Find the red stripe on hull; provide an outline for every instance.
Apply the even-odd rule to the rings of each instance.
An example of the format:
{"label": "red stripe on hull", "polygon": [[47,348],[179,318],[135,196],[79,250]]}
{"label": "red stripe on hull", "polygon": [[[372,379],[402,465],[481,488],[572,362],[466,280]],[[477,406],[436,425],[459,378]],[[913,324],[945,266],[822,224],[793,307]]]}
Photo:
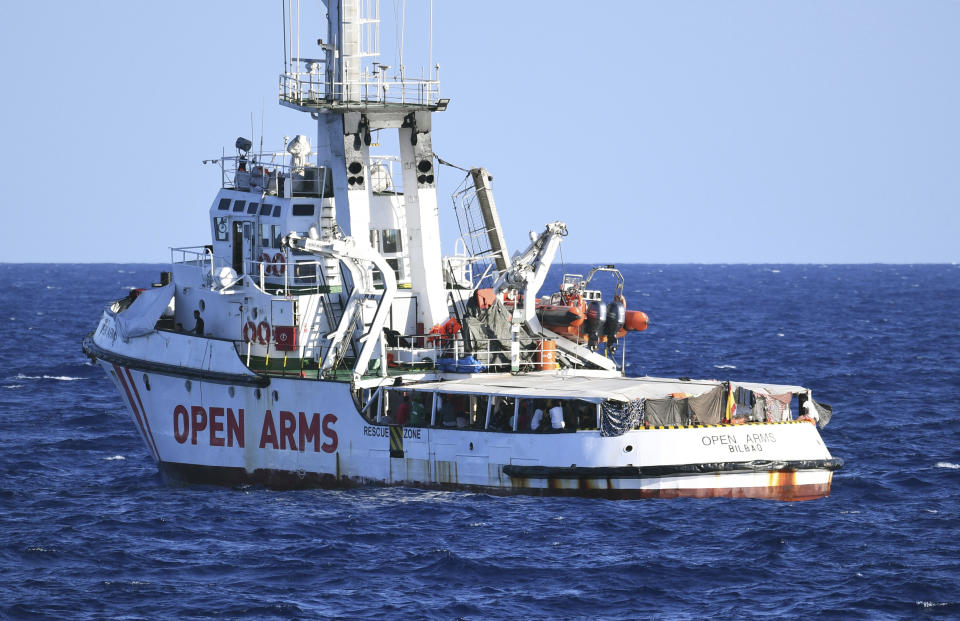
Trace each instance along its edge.
{"label": "red stripe on hull", "polygon": [[150,438],[145,429],[138,410],[126,381],[123,376],[123,371],[117,364],[112,365],[128,399],[128,402],[134,414],[143,436],[148,445],[148,448],[153,455],[155,460],[159,462],[159,457],[154,448],[150,443]]}
{"label": "red stripe on hull", "polygon": [[125,368],[125,372],[130,382],[130,385],[133,389],[141,413],[145,424],[149,443],[152,445],[154,453],[159,458],[159,452],[157,448],[155,440],[154,440],[147,415],[137,387],[128,368]]}

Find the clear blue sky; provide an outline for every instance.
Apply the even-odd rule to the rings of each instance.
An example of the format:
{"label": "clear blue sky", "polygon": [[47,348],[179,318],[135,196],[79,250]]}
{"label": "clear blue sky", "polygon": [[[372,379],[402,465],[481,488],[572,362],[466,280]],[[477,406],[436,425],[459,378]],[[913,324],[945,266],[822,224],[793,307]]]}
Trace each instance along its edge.
{"label": "clear blue sky", "polygon": [[[434,148],[441,157],[465,166],[485,165],[495,176],[495,194],[512,250],[545,221],[564,219],[572,230],[563,247],[566,261],[674,262],[956,262],[960,258],[960,3],[951,1],[639,2],[531,2],[435,0],[434,59],[441,64],[441,92],[453,102],[434,122]],[[277,75],[282,69],[281,2],[276,1],[60,2],[32,1],[5,4],[0,27],[2,98],[0,170],[5,171],[0,261],[167,261],[169,246],[207,243],[207,210],[220,182],[217,168],[200,164],[250,131],[252,111],[259,134],[261,108],[268,147],[298,133],[316,136],[310,119],[276,104]],[[452,212],[448,196],[460,179],[458,171],[442,172],[440,204],[447,231]],[[389,19],[400,0],[380,0],[384,17]],[[395,64],[395,44],[384,44],[384,62]],[[427,0],[408,0],[412,13]]]}

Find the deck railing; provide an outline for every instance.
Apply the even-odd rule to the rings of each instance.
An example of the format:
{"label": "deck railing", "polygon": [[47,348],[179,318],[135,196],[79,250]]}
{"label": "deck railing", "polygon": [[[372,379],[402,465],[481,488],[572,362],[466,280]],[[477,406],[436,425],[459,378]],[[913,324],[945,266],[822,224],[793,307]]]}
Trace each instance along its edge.
{"label": "deck railing", "polygon": [[352,103],[375,104],[391,104],[429,106],[436,105],[439,99],[439,71],[435,66],[432,77],[423,76],[412,78],[402,73],[388,77],[385,71],[370,72],[366,70],[355,79],[344,81],[333,81],[327,79],[323,61],[315,59],[294,59],[295,67],[299,61],[305,69],[279,75],[279,96],[281,101],[303,107],[321,107],[340,104],[345,105]]}

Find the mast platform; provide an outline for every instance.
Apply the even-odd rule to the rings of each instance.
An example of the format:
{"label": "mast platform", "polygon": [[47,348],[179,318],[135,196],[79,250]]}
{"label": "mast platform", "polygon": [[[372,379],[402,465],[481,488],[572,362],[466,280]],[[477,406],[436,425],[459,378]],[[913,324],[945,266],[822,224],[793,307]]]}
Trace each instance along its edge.
{"label": "mast platform", "polygon": [[279,103],[284,106],[306,112],[325,110],[340,112],[367,111],[408,113],[414,111],[444,111],[450,99],[439,98],[439,79],[411,78],[402,75],[387,77],[384,68],[380,67],[372,73],[366,72],[356,80],[337,82],[324,79],[323,61],[318,59],[293,59],[293,64],[302,63],[306,70],[281,74],[279,88]]}

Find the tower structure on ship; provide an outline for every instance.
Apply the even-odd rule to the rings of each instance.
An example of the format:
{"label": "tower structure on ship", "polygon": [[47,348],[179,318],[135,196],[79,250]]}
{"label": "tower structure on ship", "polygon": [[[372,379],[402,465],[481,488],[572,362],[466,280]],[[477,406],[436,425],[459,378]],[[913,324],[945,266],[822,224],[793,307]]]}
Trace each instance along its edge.
{"label": "tower structure on ship", "polygon": [[[396,70],[379,62],[379,0],[325,0],[328,27],[326,38],[316,41],[323,53],[321,58],[302,58],[291,53],[280,81],[280,104],[310,114],[317,124],[316,151],[320,168],[329,171],[336,225],[345,236],[369,241],[392,264],[400,290],[393,302],[395,316],[403,314],[408,333],[438,324],[449,316],[442,263],[434,153],[432,147],[432,113],[444,110],[449,100],[439,98],[438,67],[430,67],[427,76],[409,78],[402,64]],[[385,165],[371,158],[370,147],[377,132],[397,131],[402,191],[395,191]]]}

